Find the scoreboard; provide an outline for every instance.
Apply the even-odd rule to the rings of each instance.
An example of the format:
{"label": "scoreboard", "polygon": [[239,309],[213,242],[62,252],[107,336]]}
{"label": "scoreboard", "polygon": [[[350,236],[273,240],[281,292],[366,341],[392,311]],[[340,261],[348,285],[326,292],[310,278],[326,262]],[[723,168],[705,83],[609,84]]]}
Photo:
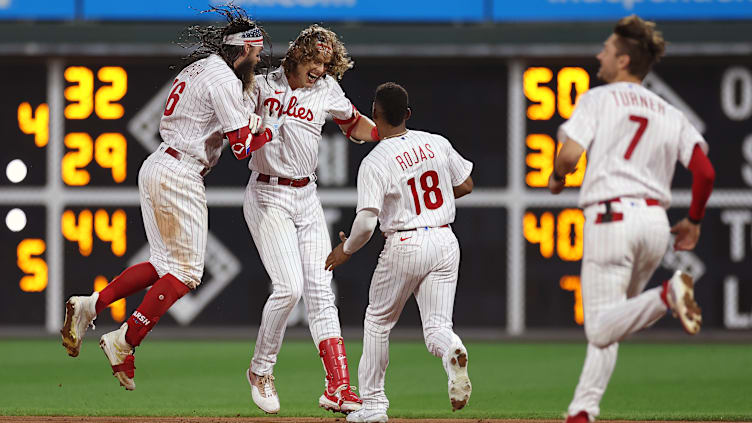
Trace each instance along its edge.
{"label": "scoreboard", "polygon": [[[454,321],[458,327],[498,328],[517,335],[528,329],[577,328],[583,318],[579,278],[584,218],[577,206],[577,187],[581,184],[587,159],[583,154],[577,172],[567,177],[567,190],[553,197],[546,188],[557,146],[556,128],[571,115],[580,95],[597,84],[597,61],[591,56],[537,56],[525,57],[470,57],[461,59],[436,57],[356,57],[356,67],[345,75],[342,86],[357,108],[369,115],[374,88],[384,81],[395,81],[408,88],[413,115],[407,127],[446,135],[460,153],[474,162],[475,192],[459,200],[454,230],[460,241],[462,255]],[[34,325],[56,333],[62,322],[66,297],[101,289],[127,266],[149,258],[138,199],[137,176],[141,161],[160,144],[158,126],[180,58],[172,56],[120,56],[4,57],[0,72],[0,118],[4,139],[0,147],[0,214],[3,218],[0,270],[5,276],[0,293],[0,326]],[[644,81],[648,87],[685,112],[708,142],[717,177],[696,251],[667,253],[650,287],[669,277],[675,268],[687,269],[698,281],[696,297],[704,310],[706,328],[752,329],[752,125],[752,58],[732,52],[696,56],[683,49],[683,55],[666,57]],[[163,325],[257,326],[271,286],[242,216],[243,191],[249,176],[247,165],[225,150],[218,164],[206,178],[209,207],[209,235],[205,275],[201,286],[176,303]],[[357,198],[355,184],[359,163],[373,145],[352,145],[328,122],[319,150],[318,185],[333,241],[339,230],[349,231]],[[375,235],[366,247],[335,272],[333,281],[343,325],[361,326],[370,278],[384,239]],[[679,165],[676,172],[670,220],[674,223],[686,215],[691,197],[691,175]],[[96,322],[107,324],[121,323],[140,301],[139,295],[114,303]],[[418,309],[411,300],[402,318],[403,325],[419,325]],[[306,324],[302,301],[288,324]],[[666,318],[658,326],[679,329],[678,323]]]}

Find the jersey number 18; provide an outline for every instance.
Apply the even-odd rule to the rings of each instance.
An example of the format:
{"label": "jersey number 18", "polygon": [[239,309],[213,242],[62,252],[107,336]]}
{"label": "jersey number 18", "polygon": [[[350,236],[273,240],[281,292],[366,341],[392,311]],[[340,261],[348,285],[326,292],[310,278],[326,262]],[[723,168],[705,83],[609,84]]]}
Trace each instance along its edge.
{"label": "jersey number 18", "polygon": [[[425,171],[419,178],[420,186],[423,192],[423,202],[426,208],[430,210],[439,208],[443,203],[443,198],[442,193],[439,187],[439,178],[438,173],[434,170]],[[410,187],[413,197],[416,212],[417,216],[421,214],[421,208],[420,201],[417,190],[415,178],[411,178],[406,182]],[[433,193],[433,200],[431,197],[431,193]]]}

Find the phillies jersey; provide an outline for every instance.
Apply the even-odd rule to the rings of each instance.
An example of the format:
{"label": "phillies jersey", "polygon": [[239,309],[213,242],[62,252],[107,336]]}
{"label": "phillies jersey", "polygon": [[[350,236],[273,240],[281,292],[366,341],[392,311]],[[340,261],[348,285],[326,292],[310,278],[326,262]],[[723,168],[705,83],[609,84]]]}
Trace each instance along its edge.
{"label": "phillies jersey", "polygon": [[687,168],[696,143],[707,153],[708,146],[703,137],[691,124],[683,113],[652,92],[637,83],[618,82],[591,89],[581,96],[571,118],[559,127],[558,139],[563,142],[565,135],[587,150],[587,168],[580,192],[579,206],[583,207],[617,197],[656,198],[665,209],[670,205],[671,193],[670,188],[677,160]]}
{"label": "phillies jersey", "polygon": [[453,187],[462,184],[470,175],[473,165],[456,151],[448,140],[441,136],[421,131],[409,130],[405,135],[381,140],[362,161],[359,170],[357,184],[358,194],[357,211],[368,208],[377,209],[381,231],[387,233],[424,227],[439,227],[453,222],[456,214]]}
{"label": "phillies jersey", "polygon": [[349,99],[345,95],[339,84],[330,76],[322,77],[310,88],[291,89],[281,66],[266,77],[257,74],[251,98],[251,111],[263,116],[262,107],[271,107],[273,112],[278,113],[281,109],[288,116],[280,129],[280,135],[264,145],[264,147],[254,152],[249,164],[249,169],[273,176],[297,179],[312,175],[315,171],[318,161],[318,148],[322,137],[321,132],[328,113],[335,118],[345,120],[352,116],[354,109]]}
{"label": "phillies jersey", "polygon": [[220,56],[214,54],[188,65],[178,74],[168,97],[160,124],[160,134],[164,142],[175,149],[193,157],[206,166],[211,167],[215,165],[220,157],[224,134],[249,125],[250,112],[248,95],[244,95],[242,82]]}

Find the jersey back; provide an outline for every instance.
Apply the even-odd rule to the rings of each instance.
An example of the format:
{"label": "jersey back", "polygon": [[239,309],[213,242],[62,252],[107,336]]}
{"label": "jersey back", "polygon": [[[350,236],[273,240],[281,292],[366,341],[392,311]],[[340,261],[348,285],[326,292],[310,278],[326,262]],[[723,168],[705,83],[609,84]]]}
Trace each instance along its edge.
{"label": "jersey back", "polygon": [[452,223],[456,212],[453,188],[465,181],[472,171],[472,163],[461,156],[452,146],[450,142],[441,136],[420,131],[411,130],[401,136],[382,140],[362,161],[358,175],[358,200],[357,211],[368,208],[377,209],[381,230],[386,233],[423,227],[437,227]]}
{"label": "jersey back", "polygon": [[583,207],[617,197],[655,198],[666,208],[670,204],[671,198],[670,188],[677,160],[687,167],[695,144],[700,144],[706,152],[707,145],[703,137],[691,124],[683,113],[649,90],[636,83],[618,82],[592,89],[581,96],[571,118],[559,128],[559,140],[568,137],[587,149],[587,168],[580,192],[579,206]]}

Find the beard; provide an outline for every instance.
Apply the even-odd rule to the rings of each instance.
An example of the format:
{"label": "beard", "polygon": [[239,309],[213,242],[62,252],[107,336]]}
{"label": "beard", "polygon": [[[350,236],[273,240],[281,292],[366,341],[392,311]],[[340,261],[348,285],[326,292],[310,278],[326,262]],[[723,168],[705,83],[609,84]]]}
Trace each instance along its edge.
{"label": "beard", "polygon": [[242,82],[244,91],[250,92],[253,87],[255,68],[256,63],[254,63],[250,57],[237,65],[235,72],[238,77]]}

